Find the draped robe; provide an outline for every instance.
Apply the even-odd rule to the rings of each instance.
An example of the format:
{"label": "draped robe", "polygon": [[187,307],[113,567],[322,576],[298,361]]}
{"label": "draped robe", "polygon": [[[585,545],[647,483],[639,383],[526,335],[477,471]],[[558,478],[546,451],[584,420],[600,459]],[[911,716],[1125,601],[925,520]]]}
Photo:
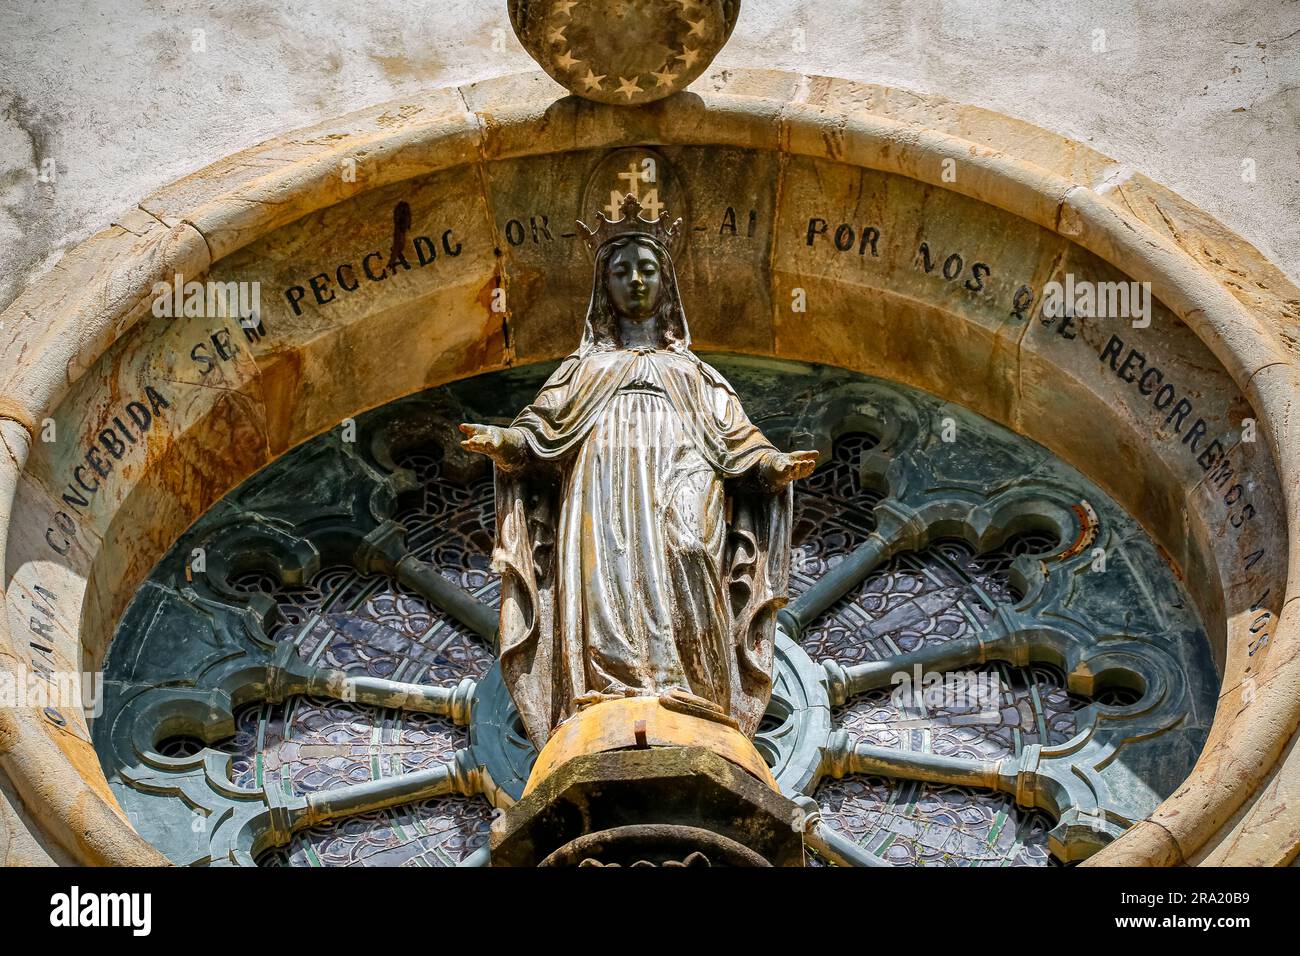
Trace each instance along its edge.
{"label": "draped robe", "polygon": [[583,694],[654,695],[678,688],[708,700],[735,718],[748,736],[754,733],[770,698],[775,615],[786,600],[793,491],[790,484],[775,492],[761,488],[751,471],[763,458],[778,451],[749,420],[730,385],[687,349],[583,349],[566,359],[511,425],[523,434],[532,464],[518,471],[496,470],[497,539],[492,566],[502,574],[500,657],[503,676],[529,736],[539,749]]}

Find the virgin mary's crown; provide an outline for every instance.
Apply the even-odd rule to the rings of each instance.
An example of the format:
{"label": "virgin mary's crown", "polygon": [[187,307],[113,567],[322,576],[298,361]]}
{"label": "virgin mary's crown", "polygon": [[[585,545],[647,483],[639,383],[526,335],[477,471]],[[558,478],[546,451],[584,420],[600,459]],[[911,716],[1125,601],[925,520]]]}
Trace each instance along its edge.
{"label": "virgin mary's crown", "polygon": [[644,219],[640,214],[643,208],[635,196],[627,194],[619,205],[620,218],[612,221],[598,211],[596,228],[592,229],[580,220],[576,223],[583,231],[583,237],[589,249],[594,253],[609,241],[631,235],[651,236],[670,249],[677,239],[682,220],[678,217],[669,225],[665,225],[666,215],[654,220]]}

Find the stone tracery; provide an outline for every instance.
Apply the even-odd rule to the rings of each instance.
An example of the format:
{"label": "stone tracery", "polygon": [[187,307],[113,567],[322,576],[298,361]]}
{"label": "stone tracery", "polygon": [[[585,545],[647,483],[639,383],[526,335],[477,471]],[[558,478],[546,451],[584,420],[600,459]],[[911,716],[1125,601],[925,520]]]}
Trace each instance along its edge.
{"label": "stone tracery", "polygon": [[[930,398],[829,370],[756,367],[733,359],[719,366],[750,386],[761,418],[814,436],[834,452],[800,495],[796,597],[782,617],[777,686],[757,741],[785,793],[817,795],[825,855],[841,864],[1075,862],[1103,846],[1177,782],[1204,734],[1202,715],[1211,704],[1208,649],[1185,597],[1128,518],[1072,470],[1044,462],[1019,439]],[[488,378],[398,402],[361,419],[355,447],[333,434],[302,446],[237,490],[178,543],[131,607],[115,642],[108,710],[96,740],[124,807],[179,862],[336,864],[404,861],[466,866],[485,862],[486,807],[518,800],[534,754],[491,661],[497,587],[485,564],[491,540],[491,481],[437,442],[462,410],[500,417],[514,400]],[[1093,515],[1095,538],[1143,570],[1124,587],[1153,590],[1181,623],[1158,625],[1149,608],[1122,622],[1106,610],[1120,578],[1090,573],[1091,551],[1067,553],[1081,532],[1079,513]],[[945,463],[927,455],[936,425],[954,413],[999,466],[966,479],[970,490],[946,491]],[[194,691],[182,691],[148,663],[201,610],[224,652],[166,665],[177,674],[201,669]],[[996,688],[996,703],[932,688],[899,697],[897,675],[920,667],[964,671]],[[809,380],[822,401],[792,414],[776,398]],[[310,463],[316,499],[281,484]],[[197,544],[209,554],[206,572],[186,575],[184,556]],[[465,594],[489,611],[476,617],[446,598]],[[194,739],[191,751],[168,757],[159,743]],[[357,508],[319,508],[313,501],[355,501]],[[1090,503],[1082,513],[1068,507],[1074,495]]]}

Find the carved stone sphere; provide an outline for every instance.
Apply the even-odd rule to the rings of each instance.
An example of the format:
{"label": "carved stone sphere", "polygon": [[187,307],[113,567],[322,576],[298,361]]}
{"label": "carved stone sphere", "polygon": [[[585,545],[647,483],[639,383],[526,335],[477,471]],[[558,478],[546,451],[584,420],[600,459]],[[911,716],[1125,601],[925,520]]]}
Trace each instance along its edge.
{"label": "carved stone sphere", "polygon": [[739,14],[740,0],[509,0],[511,25],[524,47],[546,73],[577,96],[604,103],[620,105],[638,105],[658,100],[681,90],[702,74],[728,39]]}

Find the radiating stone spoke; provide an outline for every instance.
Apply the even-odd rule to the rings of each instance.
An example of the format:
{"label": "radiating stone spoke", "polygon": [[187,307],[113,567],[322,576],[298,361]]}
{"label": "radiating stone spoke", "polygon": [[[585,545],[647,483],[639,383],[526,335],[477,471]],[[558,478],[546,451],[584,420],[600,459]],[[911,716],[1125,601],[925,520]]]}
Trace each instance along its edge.
{"label": "radiating stone spoke", "polygon": [[850,553],[824,575],[811,587],[787,606],[786,613],[794,624],[797,636],[820,615],[864,580],[887,559],[892,547],[891,542],[874,533],[866,542]]}
{"label": "radiating stone spoke", "polygon": [[[995,761],[970,759],[856,743],[849,754],[847,762],[848,772],[860,774],[884,776],[930,782],[1014,792],[1014,759],[1005,759]],[[1009,778],[1012,782],[1009,787],[1002,786]],[[1006,770],[1011,765],[1009,777]]]}
{"label": "radiating stone spoke", "polygon": [[929,673],[980,662],[980,641],[976,638],[969,638],[929,647],[906,654],[844,666],[832,658],[825,658],[819,662],[826,672],[828,692],[832,704],[838,706],[856,695],[894,683],[896,675],[902,672],[910,676],[916,667],[920,667],[922,673]]}
{"label": "radiating stone spoke", "polygon": [[[482,792],[482,772],[475,763],[469,749],[458,750],[453,760],[424,770],[313,793],[286,802],[288,830],[279,834],[284,843],[293,832],[344,817],[416,802],[434,797],[454,795],[473,796]],[[273,789],[268,791],[268,798],[277,792]]]}
{"label": "radiating stone spoke", "polygon": [[354,675],[338,669],[313,666],[301,661],[293,642],[284,642],[267,672],[265,698],[278,702],[296,695],[305,695],[410,712],[427,713],[450,718],[456,724],[463,726],[470,722],[472,702],[478,685],[472,678],[464,678],[453,686],[410,683],[363,675]]}
{"label": "radiating stone spoke", "polygon": [[1089,743],[1076,762],[1067,764],[1043,759],[1043,747],[1036,745],[1025,747],[1019,754],[995,760],[961,758],[854,742],[845,731],[835,731],[823,752],[823,772],[837,778],[852,774],[981,789],[1008,794],[1023,809],[1047,811],[1057,822],[1049,835],[1049,844],[1057,858],[1066,861],[1084,859],[1119,835],[1130,821],[1118,820],[1097,804],[1097,778],[1081,768],[1104,761],[1105,747]]}
{"label": "radiating stone spoke", "polygon": [[491,645],[495,646],[498,618],[498,611],[478,599],[447,579],[433,566],[409,554],[397,563],[395,568],[397,580],[466,627]]}
{"label": "radiating stone spoke", "polygon": [[490,848],[486,845],[476,850],[466,857],[456,865],[460,867],[487,867],[491,865],[490,860]]}
{"label": "radiating stone spoke", "polygon": [[833,732],[823,752],[823,772],[837,778],[850,774],[861,774],[998,790],[1015,794],[1019,759],[1015,757],[992,760],[961,758],[899,748],[883,747],[856,741],[843,730]]}
{"label": "radiating stone spoke", "polygon": [[495,647],[498,612],[446,578],[435,566],[419,558],[408,549],[406,528],[390,519],[368,534],[356,558],[359,567],[391,574],[400,583]]}
{"label": "radiating stone spoke", "polygon": [[837,832],[822,819],[820,807],[812,797],[800,796],[794,800],[805,812],[803,820],[803,833],[806,846],[827,861],[838,866],[891,867],[890,863],[871,853],[861,846]]}
{"label": "radiating stone spoke", "polygon": [[340,700],[413,712],[429,713],[448,717],[458,725],[464,726],[469,724],[471,704],[477,687],[476,681],[467,677],[453,687],[414,684],[364,676],[353,677],[339,671],[324,671],[314,678],[309,693],[330,695]]}

